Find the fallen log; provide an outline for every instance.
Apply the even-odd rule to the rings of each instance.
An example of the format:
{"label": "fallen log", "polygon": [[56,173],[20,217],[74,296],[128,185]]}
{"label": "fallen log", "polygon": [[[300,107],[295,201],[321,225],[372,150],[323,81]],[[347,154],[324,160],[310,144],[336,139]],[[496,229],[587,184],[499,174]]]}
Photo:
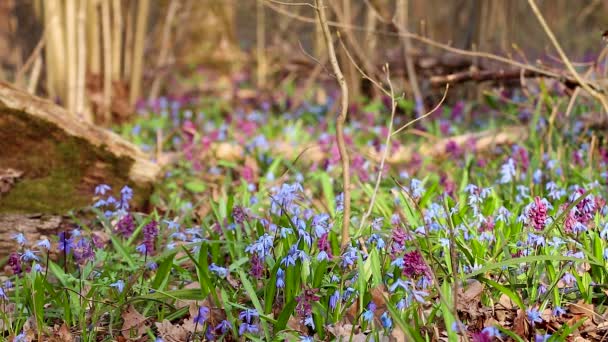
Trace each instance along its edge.
{"label": "fallen log", "polygon": [[159,173],[160,167],[134,145],[108,130],[83,121],[63,108],[47,100],[33,96],[17,89],[6,83],[0,82],[0,175],[8,171],[14,176],[3,181],[3,191],[0,191],[0,213],[30,213],[63,214],[70,210],[91,204],[95,186],[101,183],[107,183],[117,192],[122,186],[127,185],[134,189],[133,205],[138,208],[143,208],[151,191],[153,182]]}

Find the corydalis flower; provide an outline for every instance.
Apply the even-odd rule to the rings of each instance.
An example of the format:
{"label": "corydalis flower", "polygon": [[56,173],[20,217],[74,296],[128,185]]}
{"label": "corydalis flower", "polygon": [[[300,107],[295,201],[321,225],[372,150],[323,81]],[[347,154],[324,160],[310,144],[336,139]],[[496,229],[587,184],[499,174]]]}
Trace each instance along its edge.
{"label": "corydalis flower", "polygon": [[547,205],[547,201],[537,196],[534,200],[534,203],[530,204],[527,211],[527,215],[530,223],[533,225],[536,230],[541,230],[545,228],[547,221],[548,216],[547,213],[548,210]]}
{"label": "corydalis flower", "polygon": [[126,214],[120,219],[116,225],[116,231],[125,237],[130,237],[135,229],[135,225],[133,217],[131,214]]}
{"label": "corydalis flower", "polygon": [[155,240],[158,234],[158,223],[154,220],[151,221],[151,222],[144,226],[143,230],[144,240],[144,244],[146,247],[146,253],[150,253],[154,250]]}
{"label": "corydalis flower", "polygon": [[404,262],[403,269],[403,273],[407,276],[411,278],[427,274],[429,270],[420,252],[416,250],[404,254],[403,258]]}

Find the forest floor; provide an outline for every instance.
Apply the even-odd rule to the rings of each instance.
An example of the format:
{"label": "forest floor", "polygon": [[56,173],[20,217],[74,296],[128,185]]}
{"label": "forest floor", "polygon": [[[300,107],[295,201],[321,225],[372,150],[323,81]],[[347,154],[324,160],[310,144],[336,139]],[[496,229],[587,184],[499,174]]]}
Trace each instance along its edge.
{"label": "forest floor", "polygon": [[[31,241],[15,233],[15,249],[4,266],[10,275],[0,285],[0,326],[8,340],[97,341],[276,340],[315,341],[339,339],[358,341],[506,341],[602,340],[608,333],[606,307],[608,280],[607,150],[602,146],[603,133],[587,126],[581,118],[598,110],[583,100],[568,113],[564,92],[540,87],[528,98],[506,93],[486,95],[486,102],[446,105],[398,133],[391,133],[414,119],[412,101],[397,97],[394,129],[390,131],[391,98],[352,105],[344,137],[350,157],[352,211],[348,244],[341,246],[344,197],[341,160],[335,137],[335,105],[331,97],[323,103],[305,102],[293,109],[294,91],[286,90],[239,106],[219,98],[159,99],[141,105],[135,119],[114,129],[155,156],[166,171],[150,200],[152,209],[147,214],[131,209],[132,189],[99,185],[91,196],[91,206],[83,210],[95,219],[78,221],[80,225],[49,240]],[[381,158],[390,135],[388,157]]]}

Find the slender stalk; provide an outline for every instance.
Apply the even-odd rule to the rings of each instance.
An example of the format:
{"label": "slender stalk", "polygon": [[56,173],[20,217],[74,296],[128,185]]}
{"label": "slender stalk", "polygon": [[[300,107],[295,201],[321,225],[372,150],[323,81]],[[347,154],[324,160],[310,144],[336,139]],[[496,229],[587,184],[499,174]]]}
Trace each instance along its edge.
{"label": "slender stalk", "polygon": [[176,16],[179,6],[179,1],[171,1],[168,6],[169,6],[165,20],[162,36],[160,51],[159,57],[157,61],[157,67],[159,71],[152,84],[149,96],[150,99],[157,98],[161,88],[162,81],[166,73],[163,69],[166,65],[169,57],[169,52],[171,48],[171,34],[174,20]]}
{"label": "slender stalk", "polygon": [[350,169],[349,158],[344,137],[344,126],[348,111],[349,94],[347,84],[337,59],[325,12],[325,5],[323,0],[315,0],[315,6],[319,23],[322,29],[332,68],[341,89],[341,106],[340,111],[336,119],[336,133],[337,143],[342,163],[342,170],[344,202],[341,243],[342,247],[348,246],[350,240],[349,232],[350,226],[350,200],[351,196],[350,189]]}

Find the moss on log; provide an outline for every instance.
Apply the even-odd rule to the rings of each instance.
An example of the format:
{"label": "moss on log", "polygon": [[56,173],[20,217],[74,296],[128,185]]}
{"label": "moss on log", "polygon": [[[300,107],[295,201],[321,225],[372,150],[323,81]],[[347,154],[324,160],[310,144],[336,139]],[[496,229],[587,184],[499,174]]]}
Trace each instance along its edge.
{"label": "moss on log", "polygon": [[62,108],[49,101],[28,94],[0,81],[0,169],[13,169],[23,173],[7,192],[0,194],[0,213],[64,213],[71,209],[82,207],[91,204],[94,188],[97,184],[106,183],[117,189],[125,185],[131,186],[135,192],[134,204],[141,208],[146,202],[154,181],[159,173],[159,167],[135,146],[110,131],[82,121]]}

